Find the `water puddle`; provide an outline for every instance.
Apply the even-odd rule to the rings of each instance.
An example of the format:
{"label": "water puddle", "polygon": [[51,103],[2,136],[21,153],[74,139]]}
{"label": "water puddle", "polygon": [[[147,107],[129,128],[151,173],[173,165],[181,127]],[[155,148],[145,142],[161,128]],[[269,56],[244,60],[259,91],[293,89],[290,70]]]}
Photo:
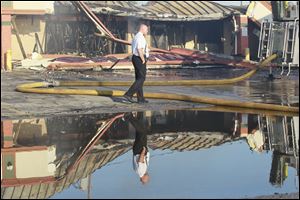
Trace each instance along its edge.
{"label": "water puddle", "polygon": [[182,110],[152,111],[112,114],[103,114],[64,116],[31,119],[3,120],[1,124],[1,198],[239,198],[278,193],[290,193],[299,191],[299,117],[276,114],[226,110],[222,109],[208,110]]}

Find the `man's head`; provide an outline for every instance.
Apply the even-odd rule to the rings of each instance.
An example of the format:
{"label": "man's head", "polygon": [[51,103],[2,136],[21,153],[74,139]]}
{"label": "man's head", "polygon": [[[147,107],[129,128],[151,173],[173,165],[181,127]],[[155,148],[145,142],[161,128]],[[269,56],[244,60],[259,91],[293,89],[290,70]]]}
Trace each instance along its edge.
{"label": "man's head", "polygon": [[148,26],[144,24],[140,24],[139,29],[139,33],[140,31],[143,35],[147,35],[148,33]]}
{"label": "man's head", "polygon": [[145,173],[141,178],[140,176],[140,182],[141,180],[142,184],[145,184],[149,182],[149,178],[150,178],[148,174],[149,173]]}

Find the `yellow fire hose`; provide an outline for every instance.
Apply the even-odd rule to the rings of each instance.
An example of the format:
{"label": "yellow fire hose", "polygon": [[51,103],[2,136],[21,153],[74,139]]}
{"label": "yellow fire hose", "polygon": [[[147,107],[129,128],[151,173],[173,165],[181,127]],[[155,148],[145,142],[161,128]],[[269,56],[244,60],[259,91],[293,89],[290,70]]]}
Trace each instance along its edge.
{"label": "yellow fire hose", "polygon": [[[96,82],[86,81],[58,81],[53,83],[43,82],[38,82],[22,84],[17,86],[16,90],[22,92],[29,93],[52,94],[79,95],[111,96],[123,96],[125,92],[117,90],[110,90],[108,91],[92,89],[68,89],[46,88],[44,87],[55,86],[123,86],[128,86],[132,84],[132,82],[128,81],[119,82],[113,81]],[[239,101],[237,100],[227,100],[223,99],[206,97],[202,96],[194,96],[177,94],[157,93],[144,93],[145,98],[164,99],[186,101],[211,104],[215,105],[245,108],[267,110],[279,111],[295,113],[299,113],[299,108],[279,105],[259,103]],[[277,57],[275,54],[265,59],[265,60],[260,63],[258,68],[254,69],[247,73],[239,77],[229,79],[217,80],[187,80],[165,81],[146,81],[144,85],[151,86],[172,86],[209,85],[215,85],[230,84],[238,82],[246,79],[253,75],[257,71],[259,67],[264,67],[270,62]]]}

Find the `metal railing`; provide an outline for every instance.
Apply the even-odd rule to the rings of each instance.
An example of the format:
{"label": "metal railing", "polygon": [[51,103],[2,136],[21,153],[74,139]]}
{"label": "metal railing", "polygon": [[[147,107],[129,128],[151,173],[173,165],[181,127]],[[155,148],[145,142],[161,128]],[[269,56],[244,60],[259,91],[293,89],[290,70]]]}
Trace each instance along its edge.
{"label": "metal railing", "polygon": [[[277,63],[282,66],[282,70],[281,75],[282,75],[284,71],[284,67],[288,66],[288,70],[287,77],[290,73],[292,65],[299,67],[299,61],[298,57],[295,58],[297,52],[299,47],[295,46],[299,44],[299,18],[297,18],[293,21],[279,22],[270,22],[266,19],[262,22],[261,26],[261,30],[259,38],[258,57],[261,60],[268,56],[272,55],[272,54],[276,53],[281,56],[281,62]],[[279,43],[278,44],[279,40],[283,40],[283,44]],[[276,48],[275,46],[276,43]]]}

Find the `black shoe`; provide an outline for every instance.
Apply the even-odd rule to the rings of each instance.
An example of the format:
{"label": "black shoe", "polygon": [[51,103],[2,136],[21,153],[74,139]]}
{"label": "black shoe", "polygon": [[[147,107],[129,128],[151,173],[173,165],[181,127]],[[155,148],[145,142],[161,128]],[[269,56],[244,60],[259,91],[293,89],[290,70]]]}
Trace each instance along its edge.
{"label": "black shoe", "polygon": [[138,100],[139,105],[140,104],[148,103],[150,102],[144,99],[142,100]]}
{"label": "black shoe", "polygon": [[137,103],[132,99],[133,98],[127,95],[123,95],[124,98],[128,101],[132,103]]}

